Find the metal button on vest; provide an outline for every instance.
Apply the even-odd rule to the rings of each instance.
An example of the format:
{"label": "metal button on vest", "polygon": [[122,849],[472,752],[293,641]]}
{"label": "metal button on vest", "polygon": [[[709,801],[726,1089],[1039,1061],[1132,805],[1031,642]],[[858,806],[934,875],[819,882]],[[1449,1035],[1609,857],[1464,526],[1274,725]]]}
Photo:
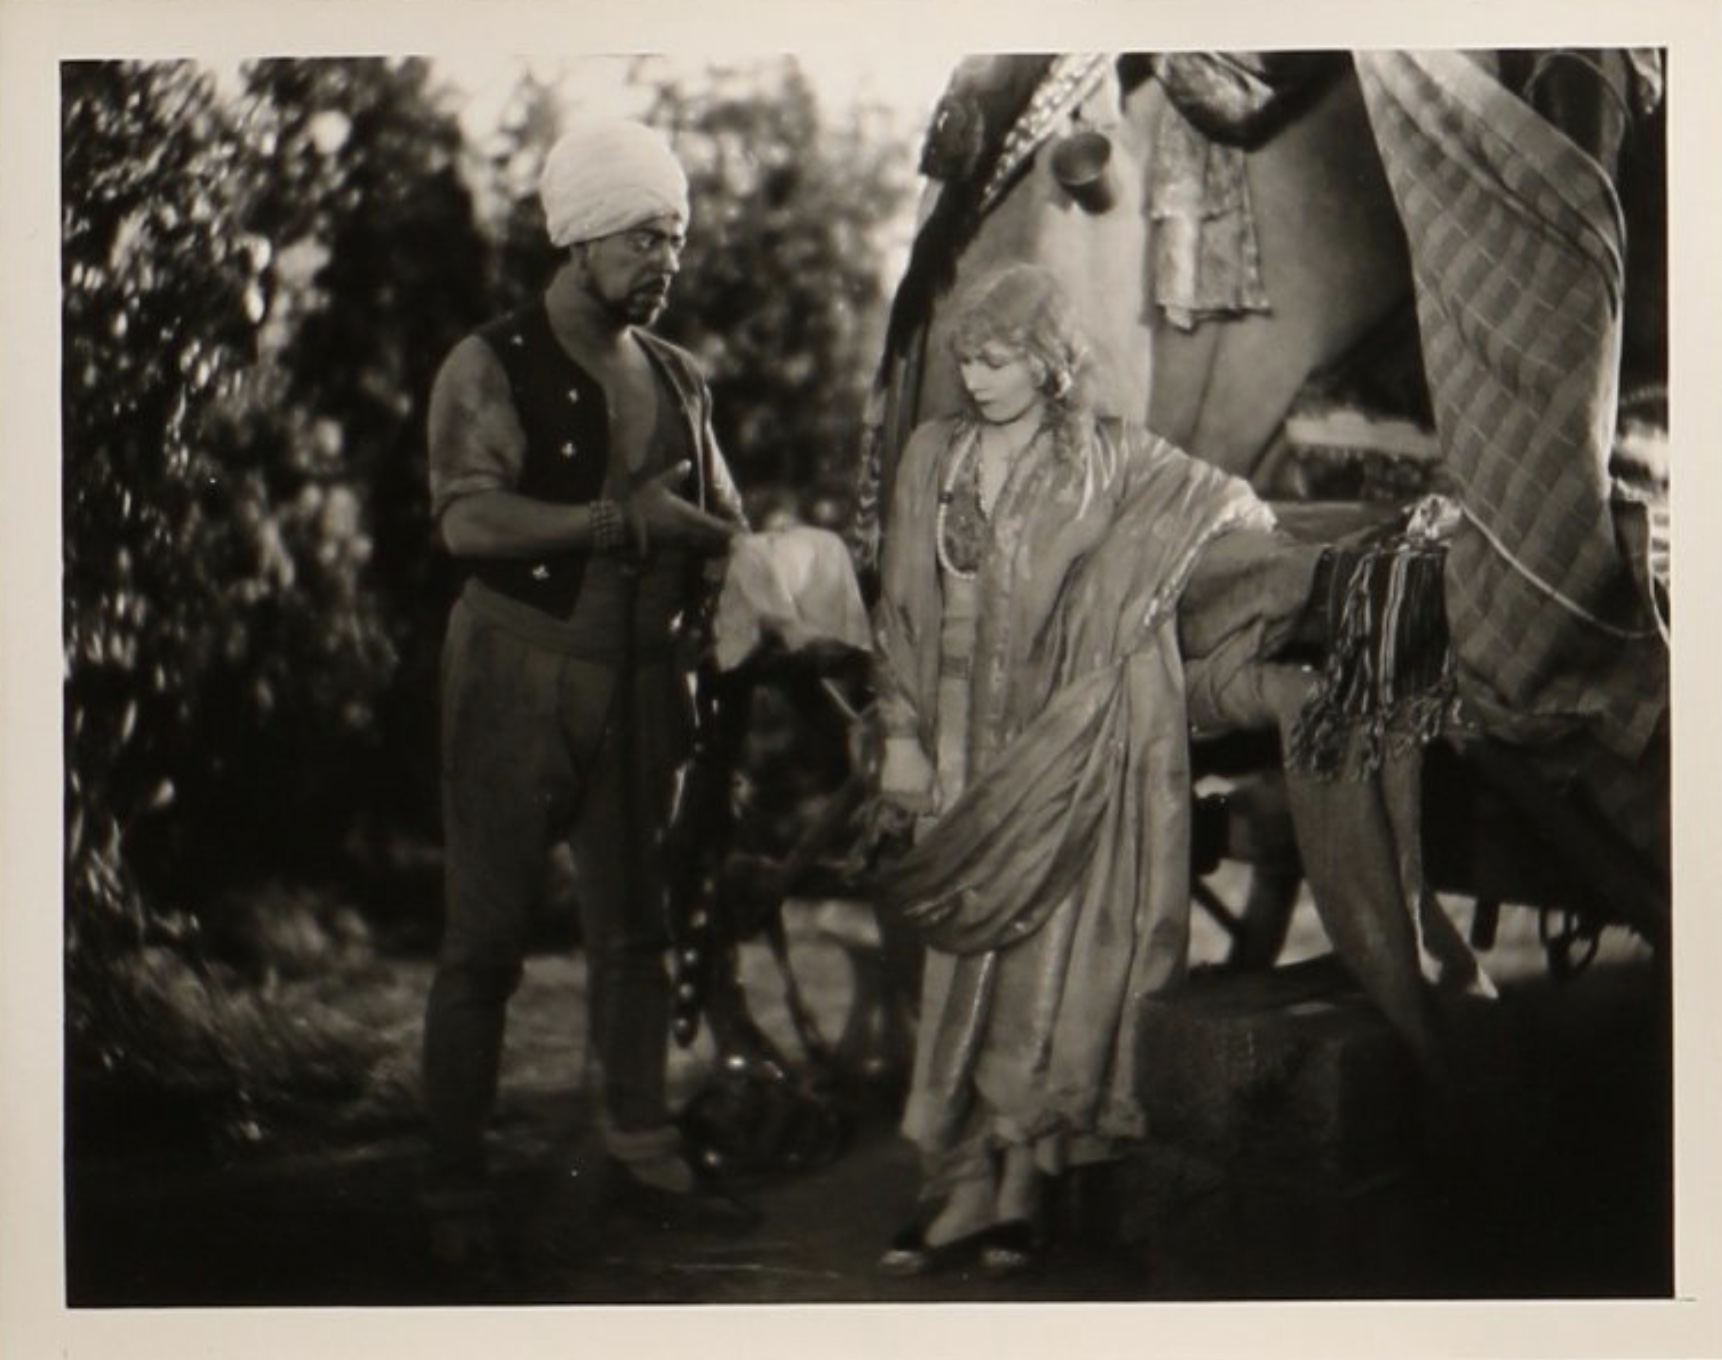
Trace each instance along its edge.
{"label": "metal button on vest", "polygon": [[576,450],[574,443],[571,440],[563,443],[560,449],[561,456],[564,458],[570,458],[574,457]]}
{"label": "metal button on vest", "polygon": [[544,564],[538,564],[532,570],[531,575],[536,580],[547,580],[550,575],[550,570],[548,566]]}
{"label": "metal button on vest", "polygon": [[577,403],[580,399],[580,395],[578,390],[574,388],[570,388],[567,393],[570,403]]}

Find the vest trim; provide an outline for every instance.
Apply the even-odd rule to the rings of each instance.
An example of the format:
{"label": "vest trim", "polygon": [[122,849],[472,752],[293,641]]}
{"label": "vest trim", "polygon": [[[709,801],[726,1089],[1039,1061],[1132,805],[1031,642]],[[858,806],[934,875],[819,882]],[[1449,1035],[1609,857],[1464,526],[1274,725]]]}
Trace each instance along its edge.
{"label": "vest trim", "polygon": [[[610,458],[610,414],[604,386],[566,352],[554,334],[545,304],[541,299],[491,322],[474,333],[493,351],[507,376],[514,406],[525,436],[525,454],[515,491],[534,499],[573,506],[588,505],[602,496]],[[591,553],[582,548],[531,559],[469,558],[468,574],[492,590],[564,621],[573,615]],[[703,383],[684,352],[644,330],[634,332],[679,407],[696,470],[694,494],[703,506],[708,478],[702,433]]]}

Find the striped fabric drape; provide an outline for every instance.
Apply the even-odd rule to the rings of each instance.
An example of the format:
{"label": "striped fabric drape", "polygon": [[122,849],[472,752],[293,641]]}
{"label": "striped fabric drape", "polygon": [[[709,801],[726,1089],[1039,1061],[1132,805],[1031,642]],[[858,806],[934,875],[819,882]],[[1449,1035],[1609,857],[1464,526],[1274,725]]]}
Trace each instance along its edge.
{"label": "striped fabric drape", "polygon": [[1630,757],[1642,749],[1667,705],[1667,653],[1652,620],[1647,618],[1616,540],[1607,466],[1616,417],[1625,229],[1612,183],[1596,161],[1498,81],[1480,60],[1459,52],[1372,52],[1356,54],[1358,72],[1384,165],[1409,238],[1423,347],[1444,466],[1465,517],[1446,560],[1446,601],[1463,697],[1487,724],[1507,735],[1529,736],[1573,720],[1585,722],[1608,747]]}

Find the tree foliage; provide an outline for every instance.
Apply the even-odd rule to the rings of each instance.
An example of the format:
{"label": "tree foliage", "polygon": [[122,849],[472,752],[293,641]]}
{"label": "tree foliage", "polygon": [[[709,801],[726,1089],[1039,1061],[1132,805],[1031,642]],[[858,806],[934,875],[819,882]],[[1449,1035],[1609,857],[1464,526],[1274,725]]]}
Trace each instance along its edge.
{"label": "tree foliage", "polygon": [[430,99],[423,67],[284,62],[251,70],[241,97],[223,96],[210,74],[186,64],[74,63],[63,72],[63,448],[69,955],[73,1017],[100,1027],[108,957],[162,935],[183,944],[233,880],[325,871],[381,778],[402,648],[418,645],[432,565],[421,468],[423,392],[440,354],[482,311],[489,259],[455,161],[462,145],[453,118]]}
{"label": "tree foliage", "polygon": [[[292,811],[319,823],[337,750],[376,738],[377,697],[398,652],[420,638],[436,575],[423,468],[423,410],[431,376],[445,351],[488,310],[492,259],[462,175],[460,127],[434,94],[423,62],[263,62],[248,70],[240,99],[218,100],[209,76],[186,66],[85,65],[68,72],[65,105],[67,632],[75,695],[102,685],[128,691],[140,673],[168,696],[171,714],[139,713],[157,763],[190,724],[228,739],[199,747],[173,787],[181,801],[213,775],[229,814],[243,774],[265,779],[272,843],[294,842]],[[267,736],[273,749],[261,770],[237,770],[229,763],[249,739]],[[114,625],[129,618],[146,654],[133,665]],[[74,769],[98,768],[109,733],[95,733]]]}
{"label": "tree foliage", "polygon": [[234,423],[264,301],[268,243],[246,237],[234,196],[241,146],[208,77],[184,66],[144,67],[86,63],[65,67],[63,110],[63,483],[70,934],[74,955],[90,933],[142,932],[149,923],[133,872],[140,840],[184,809],[201,763],[189,759],[206,704],[251,648],[255,609],[293,569],[283,527],[242,450],[213,435],[219,425]]}
{"label": "tree foliage", "polygon": [[793,57],[760,65],[681,78],[641,65],[635,76],[652,91],[646,119],[666,129],[688,171],[694,222],[672,304],[659,328],[697,353],[714,390],[717,432],[744,489],[792,489],[803,514],[832,522],[842,518],[866,385],[876,354],[885,292],[878,232],[895,216],[910,190],[909,158],[879,136],[863,111],[837,127],[825,121],[814,92]]}
{"label": "tree foliage", "polygon": [[467,150],[457,118],[424,61],[276,61],[251,65],[245,83],[248,137],[257,150],[248,222],[300,262],[280,283],[289,293],[265,355],[282,375],[284,403],[322,432],[317,473],[331,475],[355,490],[373,548],[358,575],[378,612],[375,627],[398,662],[387,690],[365,719],[363,744],[344,737],[340,749],[305,752],[299,732],[284,752],[309,799],[327,792],[332,774],[345,794],[332,807],[346,826],[363,826],[374,841],[402,818],[424,833],[434,833],[436,806],[435,682],[441,629],[454,580],[433,539],[426,474],[425,421],[431,380],[447,351],[493,309],[498,260],[466,179]]}

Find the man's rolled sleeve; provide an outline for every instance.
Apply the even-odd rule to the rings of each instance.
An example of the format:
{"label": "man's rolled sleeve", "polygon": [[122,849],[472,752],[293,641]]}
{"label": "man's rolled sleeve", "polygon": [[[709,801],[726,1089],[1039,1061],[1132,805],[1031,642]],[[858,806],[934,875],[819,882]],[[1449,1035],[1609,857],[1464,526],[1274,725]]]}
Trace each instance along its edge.
{"label": "man's rolled sleeve", "polygon": [[439,522],[450,504],[470,495],[499,490],[512,490],[517,486],[524,461],[525,437],[514,407],[509,382],[499,360],[481,339],[469,336],[452,351],[439,372],[433,387],[428,420],[429,474],[433,517]]}

